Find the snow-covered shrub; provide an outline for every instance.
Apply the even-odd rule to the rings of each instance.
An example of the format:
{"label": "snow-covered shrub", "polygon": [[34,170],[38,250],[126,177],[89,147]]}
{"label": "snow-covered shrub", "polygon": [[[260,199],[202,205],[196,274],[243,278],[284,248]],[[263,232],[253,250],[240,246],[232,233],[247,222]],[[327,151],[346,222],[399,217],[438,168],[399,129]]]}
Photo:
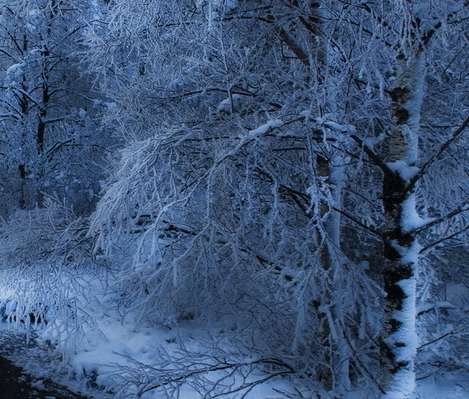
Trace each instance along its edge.
{"label": "snow-covered shrub", "polygon": [[90,301],[90,288],[86,280],[93,261],[91,257],[91,242],[86,236],[88,226],[86,221],[76,217],[71,210],[55,198],[47,198],[44,208],[38,208],[31,210],[18,210],[0,225],[0,267],[2,298],[6,299],[2,308],[3,319],[27,329],[33,324],[41,328],[51,342],[57,345],[64,355],[68,351],[76,351],[86,340],[85,335],[93,330],[95,326],[92,314],[84,309]]}
{"label": "snow-covered shrub", "polygon": [[45,201],[45,207],[29,210],[16,210],[0,227],[0,239],[1,243],[0,254],[0,263],[6,267],[27,268],[31,265],[43,262],[47,263],[59,261],[64,265],[74,265],[83,262],[82,257],[89,251],[85,250],[86,245],[90,245],[86,238],[87,225],[84,219],[80,219],[75,216],[72,210],[55,198],[49,196]]}

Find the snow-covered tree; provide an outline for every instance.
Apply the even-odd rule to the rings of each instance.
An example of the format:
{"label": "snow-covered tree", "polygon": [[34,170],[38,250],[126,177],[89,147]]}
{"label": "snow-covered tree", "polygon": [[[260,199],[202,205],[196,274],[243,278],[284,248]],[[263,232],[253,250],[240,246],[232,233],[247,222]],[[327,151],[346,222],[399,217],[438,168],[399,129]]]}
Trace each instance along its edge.
{"label": "snow-covered tree", "polygon": [[96,117],[99,106],[93,105],[90,85],[81,75],[77,52],[83,28],[86,24],[84,19],[85,1],[74,2],[57,0],[31,1],[14,0],[0,3],[1,20],[0,27],[0,37],[2,48],[0,54],[2,99],[0,105],[2,121],[1,130],[2,215],[9,215],[15,208],[30,209],[43,203],[44,193],[54,194],[71,201],[79,212],[90,211],[95,200],[100,173],[98,165],[103,153],[103,138],[96,125]]}
{"label": "snow-covered tree", "polygon": [[284,0],[260,1],[115,1],[105,11],[106,24],[99,22],[88,32],[86,60],[105,94],[112,99],[108,118],[127,140],[93,219],[92,232],[97,240],[96,251],[103,251],[121,266],[122,294],[145,319],[169,325],[183,319],[194,318],[225,323],[245,340],[245,350],[287,359],[296,373],[322,382],[329,395],[338,395],[361,378],[367,378],[385,398],[409,398],[415,386],[414,361],[417,348],[416,315],[418,277],[425,272],[422,257],[443,240],[458,237],[466,231],[467,184],[461,180],[468,168],[464,158],[452,159],[465,151],[467,78],[464,54],[467,6],[461,1],[434,3],[390,1],[378,3]]}

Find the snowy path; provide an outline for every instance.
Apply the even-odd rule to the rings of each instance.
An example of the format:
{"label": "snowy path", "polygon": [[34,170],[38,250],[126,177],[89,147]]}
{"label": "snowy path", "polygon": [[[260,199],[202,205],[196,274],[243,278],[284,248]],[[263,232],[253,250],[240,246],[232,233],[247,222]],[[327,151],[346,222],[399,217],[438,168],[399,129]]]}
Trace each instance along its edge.
{"label": "snowy path", "polygon": [[22,369],[16,366],[9,360],[0,355],[0,395],[1,399],[27,399],[31,398],[46,399],[85,399],[85,397],[76,394],[69,391],[65,388],[52,382],[53,381],[42,379],[36,379],[24,373]]}

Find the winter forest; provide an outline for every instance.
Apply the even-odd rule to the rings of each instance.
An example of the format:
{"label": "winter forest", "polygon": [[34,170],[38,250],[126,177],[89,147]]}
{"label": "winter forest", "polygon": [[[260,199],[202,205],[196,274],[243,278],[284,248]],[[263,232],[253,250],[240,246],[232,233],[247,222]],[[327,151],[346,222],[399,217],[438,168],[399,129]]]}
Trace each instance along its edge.
{"label": "winter forest", "polygon": [[45,376],[80,386],[96,398],[251,398],[448,399],[469,397],[469,2],[459,0],[0,0],[0,330],[7,334],[25,334],[24,348],[32,341],[48,355],[48,366],[37,366]]}

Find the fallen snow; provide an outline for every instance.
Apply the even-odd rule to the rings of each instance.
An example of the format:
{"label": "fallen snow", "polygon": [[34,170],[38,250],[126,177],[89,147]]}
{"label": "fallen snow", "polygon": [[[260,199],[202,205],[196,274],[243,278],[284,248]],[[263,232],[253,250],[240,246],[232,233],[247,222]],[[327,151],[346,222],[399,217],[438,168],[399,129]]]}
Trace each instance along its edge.
{"label": "fallen snow", "polygon": [[[101,280],[91,274],[79,277],[90,290],[87,294],[86,312],[91,315],[96,324],[85,336],[78,346],[68,348],[67,356],[62,357],[47,341],[55,339],[48,329],[41,325],[36,325],[38,338],[26,346],[26,334],[15,329],[14,325],[0,322],[0,346],[4,351],[10,341],[16,349],[9,352],[9,357],[37,378],[39,386],[43,378],[52,379],[76,392],[82,392],[96,399],[123,398],[130,399],[135,397],[138,387],[134,384],[138,379],[149,378],[149,384],[158,374],[158,369],[184,369],[184,356],[197,353],[202,362],[210,362],[218,356],[220,349],[228,357],[236,353],[236,348],[230,347],[229,341],[223,340],[219,329],[214,324],[210,329],[205,325],[186,322],[174,328],[156,328],[138,322],[131,313],[123,318],[112,305],[118,298],[103,285]],[[442,384],[429,378],[418,382],[415,399],[458,399],[469,398],[467,381],[461,380],[448,381]],[[303,398],[315,396],[294,379],[276,378],[261,384],[248,393],[247,399],[267,399],[294,398],[296,390],[302,391]],[[196,399],[204,397],[188,379],[180,388],[179,399]],[[414,321],[416,312],[414,298],[409,298],[399,318],[410,327]],[[343,394],[342,399],[377,399],[370,388],[352,390]],[[403,360],[415,352],[417,340],[413,335],[411,345],[399,355]],[[396,375],[400,384],[412,389],[413,383],[410,374]],[[164,398],[154,389],[141,396],[142,399]],[[407,294],[413,292],[415,280],[400,284]],[[0,301],[13,295],[11,289],[1,290]],[[243,392],[222,396],[229,399],[241,398]],[[224,376],[214,371],[208,378],[213,381]],[[105,390],[96,390],[89,386],[90,382],[100,385]],[[210,349],[210,344],[218,340],[217,349]],[[232,381],[239,381],[241,376],[234,374]],[[391,399],[399,397],[390,393],[386,398]],[[174,359],[181,359],[179,365]]]}
{"label": "fallen snow", "polygon": [[[113,305],[119,298],[103,286],[102,282],[91,274],[85,276],[82,269],[76,281],[87,293],[88,302],[78,304],[77,309],[84,309],[75,316],[80,320],[84,317],[92,317],[94,324],[88,321],[82,327],[91,326],[83,337],[67,336],[65,327],[61,334],[57,334],[57,328],[40,324],[33,326],[36,332],[28,334],[21,332],[22,325],[12,325],[0,322],[0,346],[5,347],[4,342],[18,340],[15,345],[17,349],[9,353],[9,357],[18,365],[23,367],[37,378],[48,378],[68,387],[73,391],[87,394],[96,399],[121,398],[135,398],[140,387],[138,382],[152,384],[162,376],[187,372],[186,363],[195,360],[203,368],[220,358],[248,363],[256,358],[243,358],[239,356],[238,351],[222,339],[220,328],[215,325],[211,328],[205,325],[186,322],[172,328],[158,328],[139,322],[131,312],[123,317]],[[292,393],[301,386],[293,383],[289,380],[280,378],[269,380],[253,388],[245,397],[249,399],[272,398],[282,398],[286,396],[279,391]],[[234,386],[243,382],[268,376],[259,369],[246,380],[241,373],[231,375],[233,370],[216,370],[206,374],[207,381],[216,381],[221,379]],[[189,378],[179,387],[178,399],[195,399],[204,397],[204,394],[198,391],[197,384]],[[166,397],[159,390],[151,390],[140,397],[143,399]],[[0,293],[0,302],[10,297],[13,292],[9,291]],[[235,399],[247,390],[222,396]],[[59,353],[49,343],[58,342],[61,349]],[[99,386],[104,390],[97,391],[90,388],[90,384]],[[26,344],[27,336],[35,337],[30,344]],[[63,280],[66,285],[69,276]],[[167,390],[171,390],[170,383]],[[77,297],[82,301],[86,299]]]}

